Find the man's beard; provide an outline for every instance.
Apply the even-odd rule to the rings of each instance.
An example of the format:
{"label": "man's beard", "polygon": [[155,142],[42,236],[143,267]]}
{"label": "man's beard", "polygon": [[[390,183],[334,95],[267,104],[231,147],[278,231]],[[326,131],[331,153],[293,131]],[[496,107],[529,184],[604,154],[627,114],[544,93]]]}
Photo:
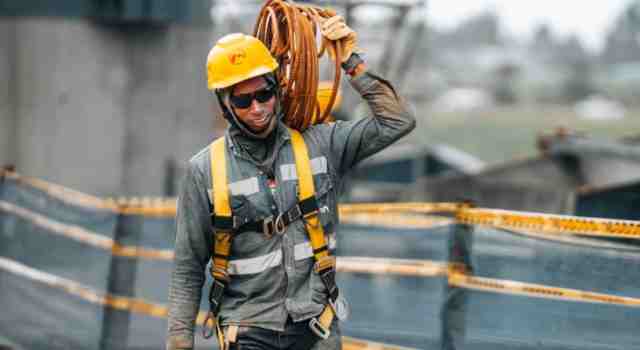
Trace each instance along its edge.
{"label": "man's beard", "polygon": [[277,123],[277,119],[274,112],[273,112],[268,116],[269,120],[267,126],[263,129],[259,131],[254,131],[246,124],[237,118],[235,112],[231,114],[237,125],[244,134],[252,138],[260,139],[264,139],[268,137],[271,133],[275,127]]}

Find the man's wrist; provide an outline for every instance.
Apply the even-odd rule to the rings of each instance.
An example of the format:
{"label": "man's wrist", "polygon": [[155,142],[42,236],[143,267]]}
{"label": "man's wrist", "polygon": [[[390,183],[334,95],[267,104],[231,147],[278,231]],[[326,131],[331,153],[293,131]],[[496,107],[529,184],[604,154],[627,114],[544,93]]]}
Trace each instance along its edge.
{"label": "man's wrist", "polygon": [[366,68],[365,62],[360,56],[359,54],[354,52],[348,59],[341,64],[342,67],[345,73],[353,77],[363,72]]}

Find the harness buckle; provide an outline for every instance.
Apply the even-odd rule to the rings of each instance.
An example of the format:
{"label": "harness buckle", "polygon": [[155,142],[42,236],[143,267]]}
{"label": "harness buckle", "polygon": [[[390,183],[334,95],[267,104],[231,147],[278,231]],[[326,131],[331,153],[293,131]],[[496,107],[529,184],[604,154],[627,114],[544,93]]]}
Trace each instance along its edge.
{"label": "harness buckle", "polygon": [[219,281],[214,279],[213,283],[210,289],[209,295],[209,299],[211,311],[214,315],[217,315],[224,290],[226,286],[225,284]]}
{"label": "harness buckle", "polygon": [[316,317],[310,319],[309,323],[309,327],[314,334],[321,338],[325,340],[329,338],[330,334],[330,330],[326,328],[318,321]]}
{"label": "harness buckle", "polygon": [[287,212],[287,215],[290,223],[296,220],[301,217],[302,217],[302,211],[299,205],[296,204],[292,209]]}
{"label": "harness buckle", "polygon": [[263,219],[263,232],[267,238],[271,238],[276,229],[273,216],[269,216],[269,217]]}
{"label": "harness buckle", "polygon": [[280,214],[274,218],[274,216],[270,216],[263,219],[263,232],[267,238],[271,238],[274,233],[280,234],[284,233],[286,229],[286,225],[283,219],[283,215]]}

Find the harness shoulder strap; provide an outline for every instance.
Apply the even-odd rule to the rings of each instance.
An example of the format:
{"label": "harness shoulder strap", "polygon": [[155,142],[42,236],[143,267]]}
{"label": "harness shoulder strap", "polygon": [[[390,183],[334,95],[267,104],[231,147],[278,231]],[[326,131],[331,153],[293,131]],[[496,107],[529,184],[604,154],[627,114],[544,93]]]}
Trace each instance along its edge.
{"label": "harness shoulder strap", "polygon": [[[303,136],[296,130],[290,129],[291,138],[299,184],[299,201],[304,202],[310,200],[315,200],[315,188],[312,173],[310,160],[305,142]],[[316,261],[320,261],[323,258],[329,256],[329,251],[326,242],[323,229],[319,219],[318,212],[315,211],[305,216],[306,227],[308,232]]]}
{"label": "harness shoulder strap", "polygon": [[[329,292],[329,305],[326,305],[322,313],[316,318],[312,318],[309,324],[312,331],[321,338],[327,339],[330,335],[330,326],[333,321],[335,313],[334,306],[338,296],[338,289],[335,283],[335,258],[330,256],[322,225],[318,215],[318,210],[309,213],[304,216],[306,228],[310,238],[314,256],[316,262],[315,269],[322,279]],[[299,185],[299,202],[316,201],[314,184],[310,161],[307,148],[303,136],[297,131],[289,128],[298,177]]]}
{"label": "harness shoulder strap", "polygon": [[226,143],[224,137],[220,137],[211,144],[210,151],[210,159],[212,183],[214,191],[214,205],[215,215],[231,217],[231,210],[229,202],[229,191],[227,182],[226,153],[225,149]]}
{"label": "harness shoulder strap", "polygon": [[233,224],[232,213],[229,201],[229,191],[227,179],[227,170],[225,137],[220,137],[212,143],[210,149],[210,163],[212,183],[213,211],[212,216],[216,225],[213,235],[214,243],[211,268],[210,272],[214,280],[209,293],[210,310],[204,323],[203,334],[205,338],[211,337],[215,331],[220,346],[224,347],[224,337],[218,322],[218,313],[224,290],[229,282],[228,269],[232,238],[232,230]]}
{"label": "harness shoulder strap", "polygon": [[229,201],[229,191],[227,179],[227,168],[225,144],[225,139],[222,137],[212,143],[210,154],[213,196],[214,220],[216,224],[216,230],[214,233],[214,250],[212,270],[212,274],[215,279],[220,280],[228,281],[229,279],[227,271],[231,246],[232,228],[232,224],[229,229],[225,229],[225,225],[221,225],[221,221],[225,221],[232,222],[232,213]]}

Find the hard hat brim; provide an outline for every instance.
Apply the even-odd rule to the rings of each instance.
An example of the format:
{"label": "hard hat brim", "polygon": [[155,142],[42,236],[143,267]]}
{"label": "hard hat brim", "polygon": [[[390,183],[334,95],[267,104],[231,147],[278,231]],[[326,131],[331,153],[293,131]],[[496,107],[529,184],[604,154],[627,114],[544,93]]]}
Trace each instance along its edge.
{"label": "hard hat brim", "polygon": [[246,80],[260,76],[265,74],[270,73],[277,69],[278,65],[276,64],[273,68],[264,66],[257,67],[243,75],[239,75],[231,76],[227,79],[215,81],[208,84],[208,89],[211,90],[221,89],[229,87]]}

